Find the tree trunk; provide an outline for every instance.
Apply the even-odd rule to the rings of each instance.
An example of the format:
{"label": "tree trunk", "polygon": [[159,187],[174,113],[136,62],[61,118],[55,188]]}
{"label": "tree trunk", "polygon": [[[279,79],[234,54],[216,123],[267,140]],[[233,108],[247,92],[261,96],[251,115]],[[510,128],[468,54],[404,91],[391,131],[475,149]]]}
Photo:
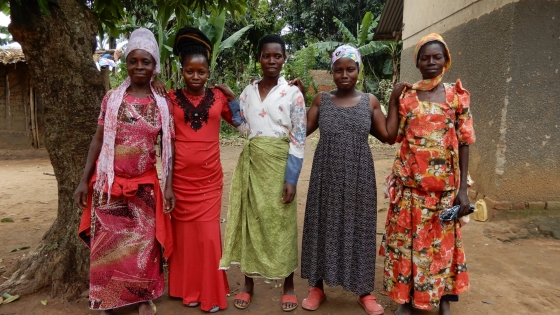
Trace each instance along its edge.
{"label": "tree trunk", "polygon": [[15,40],[20,43],[30,70],[31,84],[38,93],[44,105],[45,143],[56,176],[58,187],[58,214],[57,218],[40,243],[33,251],[21,259],[12,271],[10,279],[0,285],[0,292],[7,291],[22,294],[27,294],[48,288],[53,296],[77,296],[88,287],[89,253],[86,247],[77,237],[77,230],[80,216],[73,202],[73,193],[79,181],[91,139],[96,127],[96,120],[99,110],[99,105],[104,93],[103,81],[92,60],[94,50],[97,25],[93,17],[80,0],[58,0],[58,5],[50,3],[50,16],[40,14],[35,1],[23,0],[10,0],[11,17],[12,22],[9,26],[9,30]]}

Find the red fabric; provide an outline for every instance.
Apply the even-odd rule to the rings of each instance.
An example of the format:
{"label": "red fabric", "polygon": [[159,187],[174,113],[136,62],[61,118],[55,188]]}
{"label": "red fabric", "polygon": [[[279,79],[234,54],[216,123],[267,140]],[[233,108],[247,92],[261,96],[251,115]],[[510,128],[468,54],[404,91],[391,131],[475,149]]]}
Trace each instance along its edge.
{"label": "red fabric", "polygon": [[[175,147],[175,160],[173,178],[173,188],[177,201],[176,207],[172,214],[173,219],[184,221],[212,221],[219,220],[221,205],[223,185],[223,176],[220,158],[219,142],[220,122],[222,117],[231,124],[231,115],[225,95],[219,89],[213,89],[215,101],[209,111],[208,120],[197,132],[185,121],[183,108],[179,106],[178,101],[175,96],[175,91],[170,92],[169,96],[174,106],[173,110],[176,130]],[[184,94],[196,107],[203,98]]]}
{"label": "red fabric", "polygon": [[[163,197],[159,183],[156,168],[152,169],[139,176],[131,178],[126,178],[115,175],[114,182],[111,191],[111,195],[117,197],[122,195],[127,196],[134,195],[137,189],[139,184],[148,184],[153,185],[156,199],[156,239],[161,244],[164,249],[164,257],[169,258],[173,250],[173,242],[170,216],[163,213]],[[90,182],[88,199],[86,208],[82,215],[78,231],[78,234],[86,233],[84,234],[90,237],[91,221],[91,215],[92,197],[93,185],[97,179],[95,173]]]}
{"label": "red fabric", "polygon": [[201,303],[201,310],[208,311],[217,305],[222,309],[227,308],[226,294],[230,291],[225,271],[218,269],[222,252],[220,228],[220,221],[200,222],[189,222],[172,220],[174,241],[174,253],[169,260],[169,296],[182,298],[184,305],[195,302]]}
{"label": "red fabric", "polygon": [[[220,224],[220,216],[223,186],[223,173],[220,159],[219,138],[221,117],[231,124],[232,116],[225,96],[219,89],[213,89],[215,100],[208,112],[208,121],[203,121],[203,126],[195,131],[185,119],[184,111],[175,95],[176,91],[171,91],[168,95],[174,106],[173,110],[176,131],[175,144],[175,162],[173,172],[173,189],[177,200],[176,207],[172,214],[174,245],[174,253],[169,260],[169,295],[182,298],[184,304],[199,302],[202,310],[208,311],[216,305],[223,309],[227,307],[226,295],[229,291],[227,279],[224,271],[218,269],[222,254]],[[185,95],[193,105],[198,106],[204,96]]]}

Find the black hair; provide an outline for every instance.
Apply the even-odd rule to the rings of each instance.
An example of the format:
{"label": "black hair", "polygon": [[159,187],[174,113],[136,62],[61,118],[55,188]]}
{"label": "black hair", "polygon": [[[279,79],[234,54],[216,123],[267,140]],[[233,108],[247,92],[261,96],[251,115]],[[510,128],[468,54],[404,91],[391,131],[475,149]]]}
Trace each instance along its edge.
{"label": "black hair", "polygon": [[286,53],[286,44],[282,37],[278,35],[274,34],[267,34],[261,38],[258,44],[257,58],[259,58],[261,54],[264,45],[270,43],[277,43],[281,45],[283,54],[285,57]]}
{"label": "black hair", "polygon": [[449,59],[449,57],[446,49],[444,44],[442,42],[435,40],[436,41],[431,41],[427,42],[421,46],[418,52],[416,63],[417,66],[423,49],[429,44],[437,44],[441,47],[446,63]]}
{"label": "black hair", "polygon": [[173,53],[179,56],[182,67],[187,56],[194,55],[200,55],[206,58],[208,64],[210,67],[212,52],[212,43],[204,33],[197,28],[189,27],[183,27],[178,31],[176,35],[173,49]]}

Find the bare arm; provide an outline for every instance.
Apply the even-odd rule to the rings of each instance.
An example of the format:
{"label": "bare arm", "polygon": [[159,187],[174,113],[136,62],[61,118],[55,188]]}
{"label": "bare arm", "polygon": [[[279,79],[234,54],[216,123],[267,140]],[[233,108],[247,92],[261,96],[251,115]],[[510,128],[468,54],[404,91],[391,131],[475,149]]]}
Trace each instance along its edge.
{"label": "bare arm", "polygon": [[96,132],[91,142],[84,170],[79,184],[74,194],[74,199],[79,208],[83,210],[86,207],[89,187],[89,182],[91,179],[95,170],[96,162],[100,153],[103,143],[103,139],[104,125],[98,125]]}
{"label": "bare arm", "polygon": [[469,209],[470,203],[468,197],[468,191],[467,178],[468,174],[469,152],[469,145],[459,145],[459,157],[460,179],[460,186],[455,199],[454,202],[455,205],[460,205],[460,211],[458,217],[461,217],[469,214]]}
{"label": "bare arm", "polygon": [[164,213],[169,213],[174,210],[176,203],[176,198],[173,191],[173,182],[172,184],[173,177],[173,173],[175,161],[175,146],[174,144],[175,140],[171,138],[171,160],[168,166],[168,174],[166,180],[166,184],[164,188],[164,192],[165,206]]}
{"label": "bare arm", "polygon": [[314,132],[318,128],[319,108],[320,103],[321,99],[321,93],[320,93],[316,95],[315,99],[314,99],[310,108],[307,113],[307,123],[306,136],[308,136]]}
{"label": "bare arm", "polygon": [[[370,96],[370,104],[372,107],[372,125],[370,133],[378,139],[391,145],[395,143],[398,131],[399,119],[399,99],[402,93],[405,88],[411,89],[413,87],[407,83],[397,83],[392,92],[389,103],[388,115],[387,115],[386,119],[381,110],[379,102],[374,96],[375,102],[372,103],[372,96]],[[377,104],[377,109],[375,108]]]}

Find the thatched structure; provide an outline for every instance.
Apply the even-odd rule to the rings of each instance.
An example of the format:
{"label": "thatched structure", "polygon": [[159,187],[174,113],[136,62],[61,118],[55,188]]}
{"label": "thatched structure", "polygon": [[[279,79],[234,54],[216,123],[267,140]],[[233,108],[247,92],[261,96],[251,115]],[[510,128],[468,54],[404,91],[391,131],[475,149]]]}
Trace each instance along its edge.
{"label": "thatched structure", "polygon": [[29,81],[28,69],[23,52],[19,49],[11,47],[0,47],[0,148],[26,148],[31,147],[38,148],[43,146],[44,138],[43,109],[41,103]]}

